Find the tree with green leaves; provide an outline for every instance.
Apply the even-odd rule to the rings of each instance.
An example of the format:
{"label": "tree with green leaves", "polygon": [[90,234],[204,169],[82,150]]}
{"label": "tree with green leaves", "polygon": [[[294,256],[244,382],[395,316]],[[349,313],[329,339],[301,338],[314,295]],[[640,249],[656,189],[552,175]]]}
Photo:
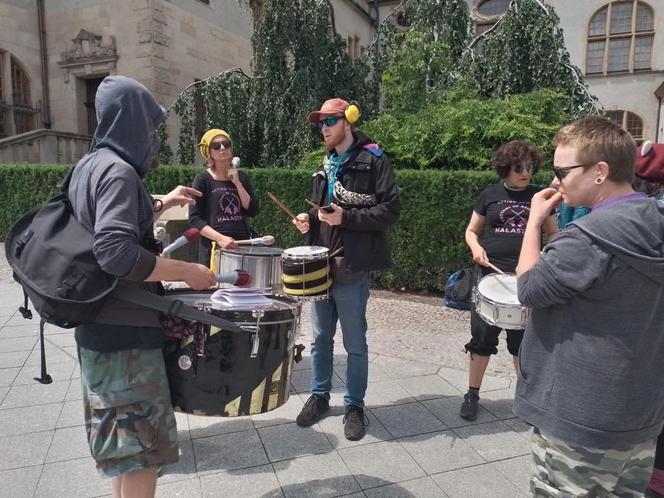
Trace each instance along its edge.
{"label": "tree with green leaves", "polygon": [[252,39],[253,53],[251,77],[246,77],[238,71],[227,72],[194,86],[180,97],[173,108],[181,121],[181,133],[177,159],[182,163],[191,163],[193,159],[193,115],[197,92],[205,103],[206,127],[223,127],[234,138],[235,152],[242,155],[243,163],[252,166],[273,166],[282,167],[294,165],[302,155],[320,142],[320,137],[307,122],[307,115],[329,97],[338,96],[357,101],[363,107],[367,86],[368,68],[363,62],[352,60],[346,52],[345,43],[335,30],[332,8],[328,1],[314,0],[265,0]]}
{"label": "tree with green leaves", "polygon": [[550,89],[569,96],[568,112],[571,117],[578,117],[599,112],[597,100],[589,92],[580,70],[571,64],[569,54],[565,46],[560,20],[553,7],[539,0],[511,0],[507,11],[494,26],[471,42],[465,54],[467,73],[483,95],[498,98],[545,89]]}
{"label": "tree with green leaves", "polygon": [[369,61],[376,76],[374,80],[373,91],[384,96],[384,108],[390,110],[416,110],[424,104],[430,96],[441,90],[449,89],[455,82],[457,75],[457,64],[468,44],[469,14],[465,0],[403,0],[392,15],[399,16],[407,22],[410,29],[406,32],[396,32],[392,18],[386,19],[379,30],[375,41],[370,48],[370,56]]}

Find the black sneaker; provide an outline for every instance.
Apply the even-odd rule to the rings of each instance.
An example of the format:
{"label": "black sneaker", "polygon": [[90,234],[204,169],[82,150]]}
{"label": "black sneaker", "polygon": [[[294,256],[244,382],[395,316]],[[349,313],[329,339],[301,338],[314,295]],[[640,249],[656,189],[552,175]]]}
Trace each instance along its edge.
{"label": "black sneaker", "polygon": [[464,419],[471,421],[477,420],[478,411],[479,407],[479,396],[476,392],[468,391],[464,396],[464,401],[461,406],[459,415]]}
{"label": "black sneaker", "polygon": [[345,414],[343,420],[345,438],[352,441],[356,441],[362,439],[366,433],[369,422],[368,418],[365,416],[363,408],[355,405],[347,405],[345,409]]}
{"label": "black sneaker", "polygon": [[300,413],[297,417],[296,420],[297,425],[301,427],[308,427],[319,421],[322,417],[323,414],[329,410],[329,400],[316,395],[312,395],[308,399]]}

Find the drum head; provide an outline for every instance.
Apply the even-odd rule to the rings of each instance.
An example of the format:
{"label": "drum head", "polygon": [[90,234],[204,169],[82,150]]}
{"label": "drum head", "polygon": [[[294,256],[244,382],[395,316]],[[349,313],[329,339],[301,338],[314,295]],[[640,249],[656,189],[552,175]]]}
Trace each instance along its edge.
{"label": "drum head", "polygon": [[282,253],[286,257],[290,257],[296,259],[317,259],[326,256],[328,252],[328,248],[320,246],[298,246],[286,249]]}
{"label": "drum head", "polygon": [[482,295],[494,302],[510,305],[520,306],[517,296],[517,277],[513,274],[491,274],[482,278],[478,285],[478,292]]}
{"label": "drum head", "polygon": [[283,250],[277,247],[261,246],[241,246],[236,248],[230,249],[220,249],[221,253],[225,253],[242,255],[261,256],[281,256]]}
{"label": "drum head", "polygon": [[263,311],[263,321],[270,321],[283,322],[292,320],[295,315],[298,304],[285,297],[270,295],[266,295],[270,302],[269,306],[251,306],[233,305],[221,308],[216,307],[211,298],[212,294],[219,289],[211,289],[203,291],[196,291],[189,289],[175,289],[166,292],[165,297],[180,300],[185,304],[192,306],[199,309],[206,309],[212,314],[236,322],[255,322],[256,318],[252,315],[254,311]]}

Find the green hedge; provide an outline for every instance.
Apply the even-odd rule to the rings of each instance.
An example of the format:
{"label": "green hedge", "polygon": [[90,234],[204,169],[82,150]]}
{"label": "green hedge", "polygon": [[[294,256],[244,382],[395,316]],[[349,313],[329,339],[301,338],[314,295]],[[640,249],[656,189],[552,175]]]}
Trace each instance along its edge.
{"label": "green hedge", "polygon": [[[464,232],[476,197],[485,186],[497,180],[492,172],[466,171],[434,171],[402,170],[395,172],[400,189],[402,206],[400,222],[391,230],[392,249],[394,264],[393,269],[376,275],[375,283],[387,288],[441,291],[449,273],[469,263],[469,252],[464,243]],[[260,214],[252,221],[252,225],[259,233],[275,235],[277,246],[285,248],[305,244],[305,237],[295,230],[287,216],[267,198],[266,192],[271,191],[281,198],[294,212],[306,211],[307,207],[303,199],[310,194],[311,172],[300,169],[280,169],[247,169],[261,202]],[[57,184],[68,170],[68,166],[40,165],[0,165],[0,194],[4,202],[0,211],[0,239],[4,239],[7,232],[16,219],[33,206],[55,194]],[[162,166],[148,176],[147,183],[151,192],[166,193],[179,184],[190,184],[198,169],[190,167]],[[548,171],[538,174],[537,182],[546,183],[552,177]]]}

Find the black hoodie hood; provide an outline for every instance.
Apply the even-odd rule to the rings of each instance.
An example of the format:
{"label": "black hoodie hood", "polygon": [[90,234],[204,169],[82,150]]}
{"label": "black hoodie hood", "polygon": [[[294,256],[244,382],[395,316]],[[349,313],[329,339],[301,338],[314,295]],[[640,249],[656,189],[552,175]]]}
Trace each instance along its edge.
{"label": "black hoodie hood", "polygon": [[97,91],[95,101],[98,124],[93,137],[90,152],[105,148],[111,149],[124,160],[135,168],[140,177],[144,177],[156,159],[159,148],[159,142],[156,131],[166,118],[166,113],[147,89],[140,83],[130,78],[118,75],[105,77]]}

